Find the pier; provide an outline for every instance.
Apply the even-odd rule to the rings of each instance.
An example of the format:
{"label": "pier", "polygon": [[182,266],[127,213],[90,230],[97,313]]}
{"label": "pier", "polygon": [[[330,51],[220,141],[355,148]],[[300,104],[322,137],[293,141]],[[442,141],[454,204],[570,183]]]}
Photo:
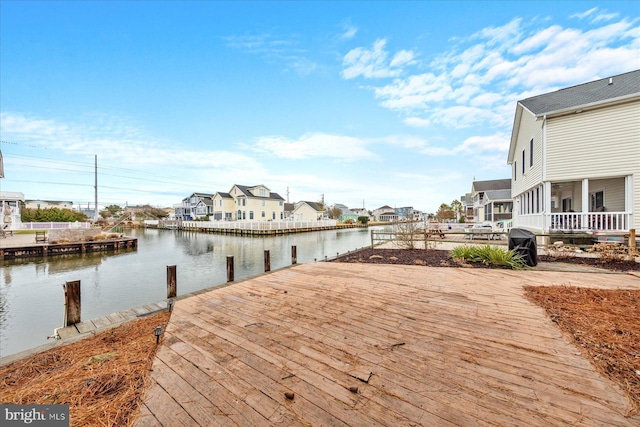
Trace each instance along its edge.
{"label": "pier", "polygon": [[334,220],[323,220],[319,221],[256,221],[252,222],[246,221],[157,221],[157,224],[147,224],[148,227],[156,227],[160,229],[169,229],[209,233],[226,234],[242,236],[271,236],[318,231],[335,230],[350,228],[367,228],[367,225],[357,223],[351,224],[339,224]]}
{"label": "pier", "polygon": [[[39,257],[62,255],[90,253],[97,252],[114,251],[137,248],[137,239],[126,237],[116,239],[93,241],[54,243],[43,242],[43,243],[30,244],[23,241],[17,241],[13,244],[3,245],[0,249],[0,260],[20,258]],[[11,237],[18,237],[18,235]]]}

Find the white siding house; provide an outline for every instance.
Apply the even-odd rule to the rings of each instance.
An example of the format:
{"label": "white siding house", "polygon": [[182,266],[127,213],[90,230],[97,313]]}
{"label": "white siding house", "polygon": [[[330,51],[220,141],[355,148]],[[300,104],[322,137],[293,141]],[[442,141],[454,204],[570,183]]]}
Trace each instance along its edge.
{"label": "white siding house", "polygon": [[228,193],[217,192],[213,197],[213,220],[238,221],[279,221],[284,219],[284,200],[279,194],[272,192],[264,185],[251,186],[237,185],[232,186]]}
{"label": "white siding house", "polygon": [[323,219],[325,211],[324,207],[319,203],[304,201],[296,203],[291,218],[295,221],[318,221]]}
{"label": "white siding house", "polygon": [[640,229],[640,70],[630,72],[522,100],[517,103],[508,159],[512,169],[512,195],[514,203],[514,226],[542,232],[579,230],[584,231],[626,231],[632,228]]}

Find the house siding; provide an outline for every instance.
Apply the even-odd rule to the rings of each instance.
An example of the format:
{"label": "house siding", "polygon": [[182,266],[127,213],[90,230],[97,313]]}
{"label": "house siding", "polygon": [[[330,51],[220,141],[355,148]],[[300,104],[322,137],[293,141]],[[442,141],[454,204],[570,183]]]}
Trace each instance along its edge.
{"label": "house siding", "polygon": [[[632,176],[633,187],[632,202],[634,215],[633,228],[640,229],[640,159],[640,108],[640,100],[602,109],[594,110],[547,120],[547,180],[593,179],[626,176]],[[619,204],[618,198],[624,196],[607,192],[606,197],[607,210],[612,211],[614,206]],[[614,205],[609,200],[612,196]]]}
{"label": "house siding", "polygon": [[[517,167],[515,172],[516,176],[515,182],[513,179],[513,164],[511,165],[512,169],[512,195],[516,196],[528,190],[543,181],[543,153],[542,148],[543,120],[536,120],[534,115],[525,109],[521,117],[520,128],[515,148],[514,157]],[[533,167],[529,166],[530,146],[530,142],[533,137],[534,143],[534,160]],[[525,150],[525,172],[523,176],[522,172],[522,151]]]}
{"label": "house siding", "polygon": [[640,173],[640,113],[640,102],[634,102],[604,109],[600,109],[547,120],[547,179],[551,181],[581,179],[587,177],[591,179],[636,174]]}

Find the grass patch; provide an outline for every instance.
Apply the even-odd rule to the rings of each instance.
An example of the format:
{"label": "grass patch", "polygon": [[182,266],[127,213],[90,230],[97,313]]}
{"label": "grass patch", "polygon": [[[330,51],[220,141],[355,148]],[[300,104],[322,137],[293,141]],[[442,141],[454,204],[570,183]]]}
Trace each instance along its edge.
{"label": "grass patch", "polygon": [[488,245],[470,246],[459,246],[450,251],[451,258],[463,259],[469,262],[473,262],[482,263],[488,265],[507,266],[514,270],[518,270],[526,268],[526,262],[512,250],[506,250],[502,248]]}

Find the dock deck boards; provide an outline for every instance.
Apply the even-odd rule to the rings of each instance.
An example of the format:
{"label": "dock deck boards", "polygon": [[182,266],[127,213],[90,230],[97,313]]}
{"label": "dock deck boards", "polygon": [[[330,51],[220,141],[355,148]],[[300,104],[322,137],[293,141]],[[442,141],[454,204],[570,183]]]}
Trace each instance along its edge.
{"label": "dock deck boards", "polygon": [[[608,288],[640,288],[640,278],[624,274],[433,268],[407,266],[312,263],[290,268],[177,301],[153,365],[152,383],[136,426],[179,425],[209,426],[340,425],[392,426],[415,425],[451,426],[456,425],[598,425],[627,426],[638,425],[640,417],[624,418],[631,405],[617,386],[599,374],[539,308],[524,298],[523,286],[561,284]],[[285,392],[295,392],[294,400],[287,400]]]}

